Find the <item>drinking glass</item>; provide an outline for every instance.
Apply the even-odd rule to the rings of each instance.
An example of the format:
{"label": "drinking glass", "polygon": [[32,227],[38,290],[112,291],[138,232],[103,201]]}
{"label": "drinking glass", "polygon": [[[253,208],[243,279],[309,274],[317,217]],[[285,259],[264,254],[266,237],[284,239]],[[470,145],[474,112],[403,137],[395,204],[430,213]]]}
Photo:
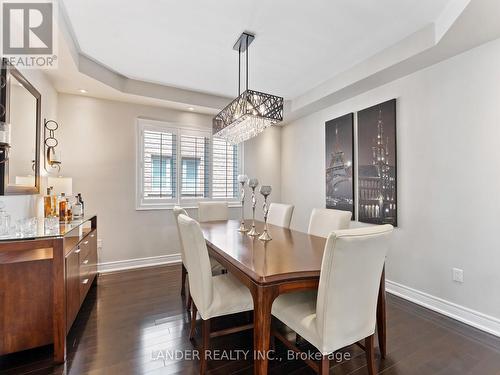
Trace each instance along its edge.
{"label": "drinking glass", "polygon": [[60,225],[59,220],[56,216],[51,216],[46,218],[45,217],[44,222],[45,234],[52,234],[56,235],[59,234]]}
{"label": "drinking glass", "polygon": [[29,218],[21,219],[17,221],[17,234],[21,237],[31,237],[36,236],[37,232],[37,228],[38,222],[37,218],[32,217],[34,218]]}
{"label": "drinking glass", "polygon": [[11,227],[11,216],[4,210],[5,206],[5,202],[0,202],[0,236],[8,236],[10,232]]}

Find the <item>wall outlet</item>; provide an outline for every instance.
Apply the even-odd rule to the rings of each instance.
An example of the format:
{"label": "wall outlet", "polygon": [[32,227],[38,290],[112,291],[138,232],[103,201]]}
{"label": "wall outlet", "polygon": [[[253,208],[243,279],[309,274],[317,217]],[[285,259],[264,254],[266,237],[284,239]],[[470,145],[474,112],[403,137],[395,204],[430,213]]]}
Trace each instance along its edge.
{"label": "wall outlet", "polygon": [[453,281],[460,283],[463,283],[464,281],[463,269],[454,268],[452,268],[452,277]]}
{"label": "wall outlet", "polygon": [[98,239],[97,241],[97,245],[98,249],[102,249],[102,243],[103,245],[102,241],[103,241],[102,239]]}

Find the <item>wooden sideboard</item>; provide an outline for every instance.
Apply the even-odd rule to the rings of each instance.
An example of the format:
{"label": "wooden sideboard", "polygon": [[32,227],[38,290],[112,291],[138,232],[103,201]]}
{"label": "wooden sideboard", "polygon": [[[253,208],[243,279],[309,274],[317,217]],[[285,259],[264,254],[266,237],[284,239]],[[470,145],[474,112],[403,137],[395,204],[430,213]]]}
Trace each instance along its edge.
{"label": "wooden sideboard", "polygon": [[64,363],[66,355],[66,336],[70,329],[91,286],[95,283],[97,272],[97,216],[91,216],[80,221],[61,225],[58,233],[54,235],[46,235],[43,231],[29,239],[0,240],[0,355],[7,354],[50,344],[54,344],[54,362]]}

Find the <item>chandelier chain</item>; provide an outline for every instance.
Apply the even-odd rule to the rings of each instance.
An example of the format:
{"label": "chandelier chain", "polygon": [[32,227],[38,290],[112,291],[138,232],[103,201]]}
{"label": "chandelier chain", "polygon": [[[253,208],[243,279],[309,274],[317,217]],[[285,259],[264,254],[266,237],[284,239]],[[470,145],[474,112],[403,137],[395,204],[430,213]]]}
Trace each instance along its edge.
{"label": "chandelier chain", "polygon": [[249,47],[248,43],[249,39],[249,35],[247,33],[246,38],[246,90],[248,90],[249,75],[248,66],[248,59]]}
{"label": "chandelier chain", "polygon": [[241,93],[241,46],[240,44],[238,51],[238,97]]}

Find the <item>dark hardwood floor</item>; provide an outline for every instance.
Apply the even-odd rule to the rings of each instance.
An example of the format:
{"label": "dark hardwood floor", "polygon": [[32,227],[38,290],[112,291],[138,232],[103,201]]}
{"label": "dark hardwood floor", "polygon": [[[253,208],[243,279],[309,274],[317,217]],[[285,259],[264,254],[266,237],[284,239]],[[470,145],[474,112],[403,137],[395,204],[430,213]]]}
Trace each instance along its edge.
{"label": "dark hardwood floor", "polygon": [[[197,374],[198,361],[164,357],[194,348],[188,337],[188,317],[179,293],[180,283],[180,266],[166,266],[104,275],[99,278],[97,287],[92,288],[70,332],[68,339],[68,360],[65,366],[52,366],[51,347],[45,347],[8,356],[0,357],[0,374],[152,374]],[[429,374],[449,375],[468,374],[475,375],[500,374],[500,339],[494,337],[388,294],[388,356],[383,362],[377,357],[378,372],[386,375]],[[211,340],[212,349],[221,350],[219,360],[209,361],[209,374],[253,374],[252,360],[243,358],[242,351],[239,359],[231,360],[222,356],[222,349],[251,350],[252,340],[251,332],[244,332]],[[286,351],[278,342],[276,358],[271,364],[269,373],[294,375],[314,374],[301,360],[288,360]],[[332,363],[330,374],[367,374],[364,352],[354,345],[346,350],[352,357],[340,363]],[[249,317],[245,314],[218,320],[215,328],[244,322]],[[302,342],[303,349],[308,349],[307,344]]]}

